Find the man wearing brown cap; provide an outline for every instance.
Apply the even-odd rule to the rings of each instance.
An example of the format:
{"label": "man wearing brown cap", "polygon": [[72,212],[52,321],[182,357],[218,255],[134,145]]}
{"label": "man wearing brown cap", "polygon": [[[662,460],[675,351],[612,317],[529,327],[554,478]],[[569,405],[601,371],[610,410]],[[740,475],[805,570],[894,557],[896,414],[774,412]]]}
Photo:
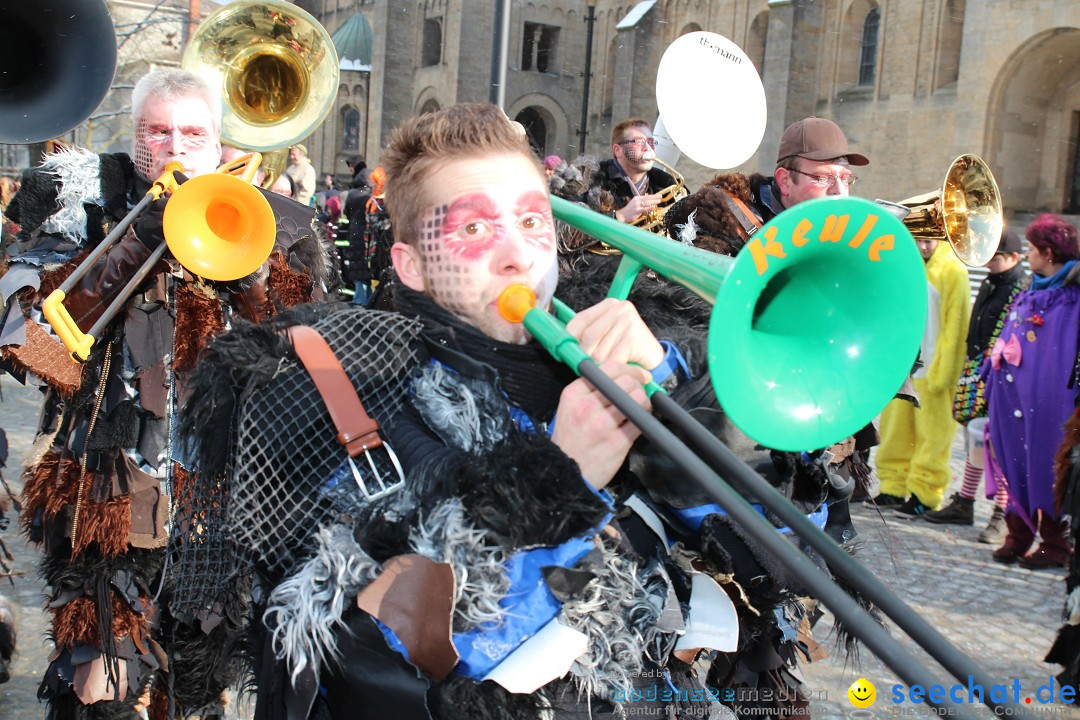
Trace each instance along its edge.
{"label": "man wearing brown cap", "polygon": [[[810,116],[791,125],[783,132],[779,146],[776,169],[771,179],[755,173],[749,180],[755,210],[766,222],[785,210],[805,201],[832,195],[847,196],[856,179],[850,168],[870,164],[867,156],[849,151],[847,139],[842,130],[832,120]],[[830,477],[847,479],[846,487],[835,486],[829,501],[829,517],[825,530],[840,543],[849,540],[855,535],[848,511],[848,501],[854,492],[864,497],[866,488],[856,486],[854,478],[869,478],[870,469],[867,463],[870,448],[878,443],[877,432],[872,423],[853,435],[827,448],[806,453],[783,453],[774,451],[774,461],[785,468],[785,473],[797,476],[817,472],[808,467],[805,458],[822,467]]]}
{"label": "man wearing brown cap", "polygon": [[804,201],[830,195],[846,195],[858,177],[851,172],[851,166],[863,166],[869,164],[867,156],[849,151],[846,135],[833,121],[824,118],[810,117],[792,124],[783,132],[779,147],[776,169],[772,178],[754,175],[750,178],[755,207],[766,222],[784,210]]}

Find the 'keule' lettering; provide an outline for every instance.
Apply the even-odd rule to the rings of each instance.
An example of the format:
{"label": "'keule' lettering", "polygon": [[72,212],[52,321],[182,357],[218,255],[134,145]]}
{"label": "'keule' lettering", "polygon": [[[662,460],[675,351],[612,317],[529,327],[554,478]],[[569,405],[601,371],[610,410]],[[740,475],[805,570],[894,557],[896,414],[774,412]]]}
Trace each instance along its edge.
{"label": "'keule' lettering", "polygon": [[[770,257],[783,258],[787,257],[784,243],[776,239],[778,232],[777,227],[768,227],[765,232],[763,240],[761,234],[756,235],[745,245],[754,261],[756,271],[760,276],[767,271]],[[843,241],[851,219],[849,214],[842,215],[830,215],[825,218],[817,238],[821,242],[830,242],[835,244]],[[815,226],[808,218],[802,218],[791,231],[790,244],[796,249],[804,247],[814,236]],[[884,252],[894,249],[895,239],[893,234],[885,234],[872,239],[866,250],[868,259],[873,262],[880,262]],[[878,216],[871,214],[866,216],[858,230],[847,244],[851,248],[860,249],[871,234],[878,220]]]}

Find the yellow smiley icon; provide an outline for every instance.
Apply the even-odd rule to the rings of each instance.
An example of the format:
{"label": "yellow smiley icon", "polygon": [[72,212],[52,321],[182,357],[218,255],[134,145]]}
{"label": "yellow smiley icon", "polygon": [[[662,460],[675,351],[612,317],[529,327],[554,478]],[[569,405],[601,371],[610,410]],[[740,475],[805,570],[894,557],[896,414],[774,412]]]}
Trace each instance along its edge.
{"label": "yellow smiley icon", "polygon": [[864,678],[860,678],[850,686],[847,693],[849,700],[854,707],[859,708],[867,708],[871,706],[876,698],[876,689],[874,685]]}

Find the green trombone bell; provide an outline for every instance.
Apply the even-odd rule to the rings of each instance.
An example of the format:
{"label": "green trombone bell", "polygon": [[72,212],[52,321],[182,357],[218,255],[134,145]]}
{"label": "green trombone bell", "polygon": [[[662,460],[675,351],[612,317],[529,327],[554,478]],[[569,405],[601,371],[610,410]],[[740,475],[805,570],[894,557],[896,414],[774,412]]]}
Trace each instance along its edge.
{"label": "green trombone bell", "polygon": [[859,198],[831,197],[804,202],[769,221],[753,235],[736,258],[719,255],[652,234],[554,196],[551,200],[554,216],[624,253],[608,295],[626,300],[638,272],[646,266],[714,305],[708,337],[708,363],[713,386],[721,406],[743,432],[766,447],[794,452],[822,448],[846,438],[873,420],[900,388],[917,358],[927,316],[927,284],[923,261],[904,223],[874,203]]}

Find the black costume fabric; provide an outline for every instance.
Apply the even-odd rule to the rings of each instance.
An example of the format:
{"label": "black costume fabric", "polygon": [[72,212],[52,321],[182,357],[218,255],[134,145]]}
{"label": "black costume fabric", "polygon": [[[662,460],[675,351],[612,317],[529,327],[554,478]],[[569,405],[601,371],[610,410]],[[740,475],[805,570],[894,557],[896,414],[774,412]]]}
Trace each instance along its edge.
{"label": "black costume fabric", "polygon": [[1017,289],[1025,290],[1031,280],[1020,264],[998,274],[988,274],[983,281],[973,304],[967,339],[967,358],[971,360],[980,357],[988,347],[1003,312]]}
{"label": "black costume fabric", "polygon": [[[598,177],[599,185],[614,196],[617,208],[623,207],[637,194],[628,179],[614,159],[608,159],[600,162]],[[654,166],[647,171],[648,181],[644,194],[656,193],[665,188],[675,184],[674,178],[662,169]]]}
{"label": "black costume fabric", "polygon": [[[1059,629],[1055,640],[1043,662],[1060,664],[1064,668],[1056,677],[1062,687],[1076,687],[1080,682],[1080,556],[1074,549],[1070,556],[1067,569],[1066,586],[1067,595],[1062,614],[1063,625]],[[1080,547],[1080,524],[1076,520],[1080,515],[1080,406],[1066,424],[1063,441],[1056,456],[1055,465],[1055,500],[1061,515],[1072,518],[1069,529],[1069,535],[1073,548]]]}
{"label": "black costume fabric", "polygon": [[[538,347],[509,345],[490,340],[418,294],[398,288],[400,315],[352,309],[372,336],[399,319],[415,317],[422,323],[422,353],[413,357],[407,401],[398,408],[384,404],[383,437],[396,452],[407,475],[402,491],[369,504],[353,492],[354,512],[307,525],[310,540],[296,565],[282,572],[253,557],[260,602],[252,615],[259,718],[382,717],[389,708],[400,718],[541,718],[555,706],[555,717],[619,717],[621,703],[610,696],[613,686],[648,689],[663,664],[683,690],[697,689],[697,701],[637,703],[655,717],[667,717],[668,708],[697,709],[697,717],[713,717],[718,710],[688,667],[669,653],[680,623],[659,622],[666,609],[680,617],[689,592],[685,574],[636,515],[617,509],[612,533],[595,536],[613,508],[585,484],[576,465],[548,440],[542,429],[553,415],[555,398],[572,376]],[[432,674],[419,654],[409,656],[420,670],[393,649],[355,600],[395,560],[417,554],[451,564],[459,581],[451,623],[457,639],[502,615],[497,603],[507,590],[506,561],[515,554],[588,538],[575,565],[545,568],[546,582],[561,602],[563,620],[589,637],[589,657],[572,676],[547,683],[534,693],[514,694],[489,681],[481,683],[455,672],[445,678]],[[240,352],[232,360],[199,366],[200,388],[226,377],[241,407],[270,392],[272,385],[243,371]],[[224,434],[203,422],[188,428],[202,457],[218,457],[209,445]],[[268,343],[274,356],[279,341],[246,331],[246,343]],[[224,360],[218,348],[232,341],[227,333],[211,347],[208,359]],[[631,474],[626,473],[619,494],[642,489]],[[346,369],[357,368],[340,342],[335,350]],[[277,319],[280,326],[301,319],[294,314]],[[306,429],[285,422],[282,431]],[[281,377],[292,374],[287,359]]]}
{"label": "black costume fabric", "polygon": [[[186,463],[170,442],[188,374],[207,340],[238,314],[262,319],[326,290],[331,266],[324,245],[311,226],[311,211],[271,194],[267,196],[277,220],[277,244],[263,274],[217,285],[193,277],[173,261],[162,261],[102,333],[84,364],[76,365],[41,316],[41,302],[145,192],[150,184],[136,175],[129,156],[73,150],[49,156],[42,166],[24,172],[24,188],[13,203],[22,227],[3,264],[8,292],[0,351],[4,368],[16,376],[41,381],[44,400],[35,453],[25,472],[23,531],[45,551],[39,570],[50,591],[47,606],[57,647],[38,694],[49,703],[48,718],[136,718],[135,701],[151,690],[154,717],[180,716],[195,712],[212,717],[235,673],[215,662],[224,639],[205,634],[212,629],[180,625],[167,611],[172,589],[166,561],[172,502],[183,489]],[[65,305],[84,331],[149,255],[147,246],[130,229],[67,294]],[[93,681],[92,669],[104,670],[105,683]]]}

